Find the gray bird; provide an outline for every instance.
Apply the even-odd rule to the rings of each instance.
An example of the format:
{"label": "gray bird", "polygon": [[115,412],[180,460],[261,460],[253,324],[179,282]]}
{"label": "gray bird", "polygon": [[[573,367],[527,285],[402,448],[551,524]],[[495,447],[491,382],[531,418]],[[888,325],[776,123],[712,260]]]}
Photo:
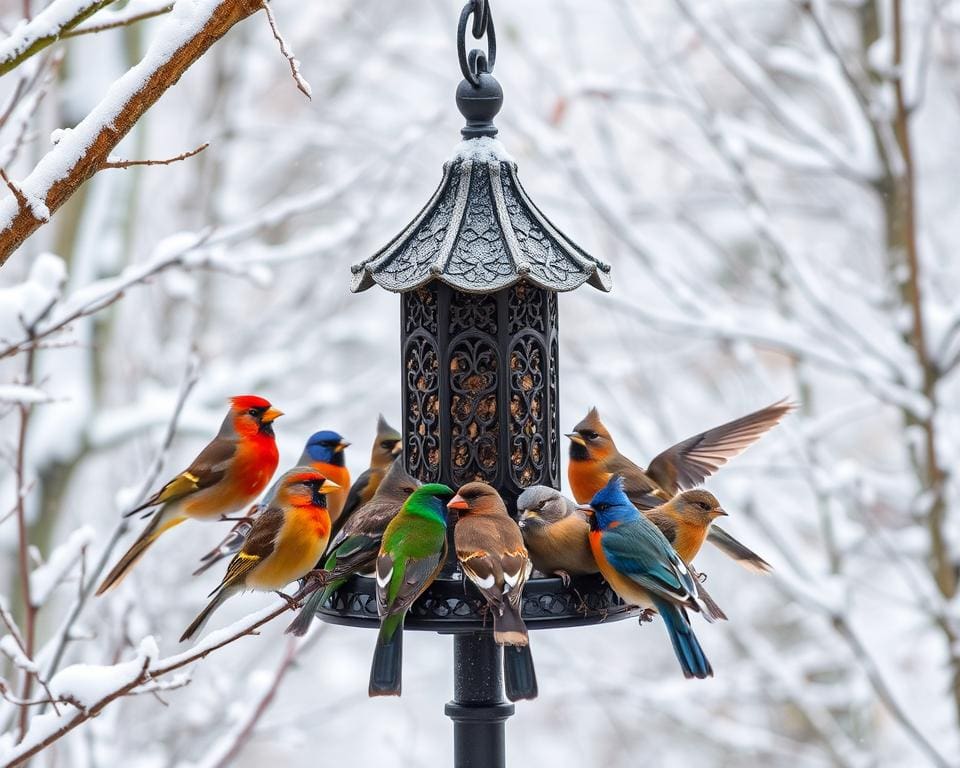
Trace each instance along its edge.
{"label": "gray bird", "polygon": [[546,486],[532,486],[523,492],[517,502],[520,528],[533,565],[539,571],[547,575],[558,575],[567,586],[571,577],[599,572],[589,544],[589,525],[586,517],[573,502],[554,489]]}

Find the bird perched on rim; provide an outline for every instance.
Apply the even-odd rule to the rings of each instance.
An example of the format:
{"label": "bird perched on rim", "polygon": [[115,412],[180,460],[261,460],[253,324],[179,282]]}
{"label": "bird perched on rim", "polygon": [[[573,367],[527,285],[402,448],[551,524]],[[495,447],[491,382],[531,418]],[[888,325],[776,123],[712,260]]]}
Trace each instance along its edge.
{"label": "bird perched on rim", "polygon": [[529,646],[528,632],[521,615],[521,605],[523,588],[532,568],[520,529],[508,513],[505,504],[496,490],[485,482],[471,482],[459,488],[456,495],[447,505],[450,510],[456,510],[457,520],[454,529],[454,540],[457,557],[464,575],[479,589],[492,614],[494,640],[504,647],[504,677],[507,696],[511,701],[536,698],[538,691],[535,672]]}
{"label": "bird perched on rim", "polygon": [[[568,477],[572,492],[578,503],[588,502],[608,481],[614,473],[624,477],[625,491],[631,502],[641,510],[651,509],[669,500],[679,492],[699,485],[728,461],[739,454],[779,422],[784,416],[795,408],[793,404],[781,400],[767,407],[691,437],[667,449],[654,458],[645,471],[620,453],[594,407],[567,437],[571,439]],[[721,528],[712,525],[707,538],[726,554],[748,569],[763,572],[771,569],[768,563]]]}
{"label": "bird perched on rim", "polygon": [[556,490],[547,486],[533,486],[524,490],[517,501],[520,528],[533,565],[539,571],[547,575],[558,575],[567,586],[572,576],[598,573],[598,568],[589,545],[589,525],[586,515],[571,501]]}
{"label": "bird perched on rim", "polygon": [[[727,617],[708,593],[692,563],[707,537],[713,523],[717,518],[728,515],[714,495],[701,488],[682,492],[669,501],[653,509],[644,511],[644,515],[654,523],[680,556],[694,577],[701,581],[699,586],[700,600],[707,613],[714,619],[726,619]],[[750,568],[750,563],[744,563]]]}
{"label": "bird perched on rim", "polygon": [[[328,498],[328,514],[336,502],[342,501],[345,490],[349,485],[349,472],[343,464],[343,449],[349,445],[337,433],[330,431],[320,431],[311,436],[305,445],[297,466],[312,466],[339,485],[340,489],[332,492]],[[265,503],[272,495],[276,488],[271,487],[260,502],[253,504],[220,543],[201,558],[201,565],[191,574],[196,576],[204,572],[222,559],[232,556],[241,549],[244,542],[252,527],[254,519],[265,507]],[[316,463],[311,457],[311,452],[315,455],[334,457],[331,462]],[[330,535],[332,539],[336,532],[333,528]],[[340,465],[335,464],[339,456]]]}
{"label": "bird perched on rim", "polygon": [[712,669],[690,625],[686,610],[701,611],[696,580],[660,531],[633,506],[625,493],[623,479],[615,474],[589,503],[580,506],[589,516],[591,549],[602,574],[612,588],[628,603],[656,610],[664,621],[676,655],[686,677],[706,678],[713,675]]}
{"label": "bird perched on rim", "polygon": [[351,575],[365,572],[373,568],[378,554],[385,529],[407,499],[420,485],[419,481],[407,473],[402,462],[398,461],[391,465],[373,497],[350,517],[337,534],[331,538],[323,565],[324,576],[321,587],[311,594],[298,615],[285,632],[301,637],[308,630],[317,611],[327,600],[333,592],[340,588]]}
{"label": "bird perched on rim", "polygon": [[240,552],[232,559],[220,584],[209,594],[213,598],[188,627],[180,638],[181,643],[196,635],[222,603],[239,592],[247,590],[276,591],[286,600],[291,600],[279,590],[291,582],[301,578],[311,570],[327,545],[331,523],[326,506],[326,495],[340,487],[310,467],[297,467],[282,475],[265,508],[256,518]]}
{"label": "bird perched on rim", "polygon": [[321,472],[325,477],[338,485],[339,489],[329,494],[327,501],[327,507],[332,523],[336,523],[343,510],[350,487],[350,474],[345,462],[345,449],[351,444],[336,432],[329,429],[317,432],[310,436],[297,463],[298,466],[309,466]]}
{"label": "bird perched on rim", "polygon": [[389,468],[394,464],[397,457],[402,451],[401,434],[386,422],[381,413],[378,418],[376,436],[371,451],[369,468],[362,473],[350,487],[345,503],[332,531],[333,539],[352,514],[372,499]]}
{"label": "bird perched on rim", "polygon": [[272,422],[283,414],[262,397],[245,395],[230,398],[231,406],[214,440],[208,444],[187,469],[168,482],[142,504],[129,512],[127,516],[158,506],[143,532],[100,584],[96,594],[100,595],[119,583],[144,553],[164,532],[188,519],[215,520],[244,507],[256,498],[268,484],[277,467],[279,457]]}
{"label": "bird perched on rim", "polygon": [[433,582],[441,570],[447,555],[447,503],[455,494],[447,485],[432,483],[423,485],[413,492],[385,529],[376,563],[377,599],[380,627],[372,663],[368,692],[370,696],[397,695],[401,694],[403,625],[407,613],[413,603]]}

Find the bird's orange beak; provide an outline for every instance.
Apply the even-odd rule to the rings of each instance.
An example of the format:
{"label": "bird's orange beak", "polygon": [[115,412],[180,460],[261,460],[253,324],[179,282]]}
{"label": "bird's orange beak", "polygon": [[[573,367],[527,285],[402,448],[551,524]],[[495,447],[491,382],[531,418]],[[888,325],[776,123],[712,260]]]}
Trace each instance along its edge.
{"label": "bird's orange beak", "polygon": [[319,492],[323,494],[327,494],[341,488],[341,486],[335,482],[329,479],[325,478],[323,484],[319,487]]}
{"label": "bird's orange beak", "polygon": [[449,501],[447,505],[448,509],[465,510],[469,508],[469,505],[466,500],[462,498],[458,493]]}
{"label": "bird's orange beak", "polygon": [[391,455],[395,456],[399,455],[402,451],[403,446],[401,441],[397,441],[391,451]]}
{"label": "bird's orange beak", "polygon": [[261,417],[261,422],[268,424],[285,414],[281,411],[271,406]]}
{"label": "bird's orange beak", "polygon": [[723,508],[718,507],[713,510],[713,516],[716,517],[724,516],[728,516],[728,514]]}
{"label": "bird's orange beak", "polygon": [[339,453],[343,451],[343,450],[351,445],[351,442],[341,440],[334,448],[335,453]]}
{"label": "bird's orange beak", "polygon": [[586,447],[586,442],[582,436],[577,433],[567,433],[565,436],[569,438],[573,442],[585,447]]}

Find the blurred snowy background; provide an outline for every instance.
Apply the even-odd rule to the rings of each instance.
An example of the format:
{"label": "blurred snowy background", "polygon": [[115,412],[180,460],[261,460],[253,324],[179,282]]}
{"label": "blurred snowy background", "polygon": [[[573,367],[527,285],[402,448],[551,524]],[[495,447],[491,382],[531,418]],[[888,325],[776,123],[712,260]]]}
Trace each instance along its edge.
{"label": "blurred snowy background", "polygon": [[[533,635],[541,693],[507,724],[510,764],[541,766],[960,766],[960,524],[954,468],[960,455],[960,259],[960,3],[947,0],[517,0],[493,3],[505,104],[497,123],[531,196],[573,239],[613,266],[614,291],[609,297],[586,287],[561,299],[561,418],[570,427],[596,404],[623,451],[643,463],[672,442],[788,395],[803,409],[707,483],[731,513],[729,529],[775,564],[771,577],[750,575],[708,548],[698,561],[730,622],[696,628],[717,675],[691,683],[680,676],[662,627],[629,622]],[[355,475],[365,467],[378,411],[399,425],[398,298],[377,289],[350,295],[350,266],[383,245],[427,201],[458,138],[455,0],[272,2],[275,17],[314,91],[310,102],[297,90],[262,12],[237,25],[168,92],[112,154],[125,159],[168,158],[209,142],[206,152],[170,166],[102,170],[0,268],[0,591],[11,622],[25,619],[18,565],[17,495],[22,491],[33,579],[38,670],[135,660],[143,637],[154,636],[161,657],[181,652],[177,638],[219,576],[187,576],[223,529],[189,524],[164,537],[114,594],[86,602],[72,623],[79,579],[95,565],[158,455],[191,363],[199,376],[182,410],[163,474],[181,470],[214,433],[232,393],[261,393],[288,414],[277,425],[282,467],[294,461],[312,430],[334,428],[354,442],[347,459]],[[320,626],[294,656],[282,632],[287,615],[188,668],[190,684],[157,694],[119,698],[36,757],[32,766],[178,768],[390,761],[409,766],[447,765],[453,736],[441,708],[452,692],[450,638],[421,633],[408,637],[402,700],[366,699],[372,632]],[[0,167],[16,182],[51,149],[56,130],[75,126],[173,21],[164,16],[58,42],[0,78]],[[0,761],[9,759],[20,723],[19,668],[2,656],[0,671],[10,685],[0,706]],[[23,325],[59,296],[43,326],[82,308],[94,309],[30,353]],[[216,629],[277,601],[273,596],[249,595],[230,602],[211,623]],[[2,33],[16,35],[24,3],[2,0]],[[100,11],[88,24],[132,12],[121,1]],[[18,659],[12,637],[0,649]],[[165,4],[133,0],[133,10]]]}

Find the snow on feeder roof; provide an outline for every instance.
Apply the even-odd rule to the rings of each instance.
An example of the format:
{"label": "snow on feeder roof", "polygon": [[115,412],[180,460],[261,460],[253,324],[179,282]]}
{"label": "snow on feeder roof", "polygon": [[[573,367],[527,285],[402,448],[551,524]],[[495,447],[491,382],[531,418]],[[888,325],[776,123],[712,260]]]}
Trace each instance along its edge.
{"label": "snow on feeder roof", "polygon": [[480,87],[472,88],[466,79],[457,92],[457,102],[468,123],[462,131],[465,139],[447,164],[438,189],[417,216],[389,244],[368,259],[353,267],[352,291],[364,291],[375,283],[392,292],[408,292],[434,280],[468,293],[492,293],[523,280],[535,286],[552,291],[570,291],[586,282],[603,291],[611,290],[610,267],[586,253],[548,220],[523,189],[517,175],[517,165],[495,137],[497,131],[492,121],[503,100],[498,83],[487,73],[479,74]]}

